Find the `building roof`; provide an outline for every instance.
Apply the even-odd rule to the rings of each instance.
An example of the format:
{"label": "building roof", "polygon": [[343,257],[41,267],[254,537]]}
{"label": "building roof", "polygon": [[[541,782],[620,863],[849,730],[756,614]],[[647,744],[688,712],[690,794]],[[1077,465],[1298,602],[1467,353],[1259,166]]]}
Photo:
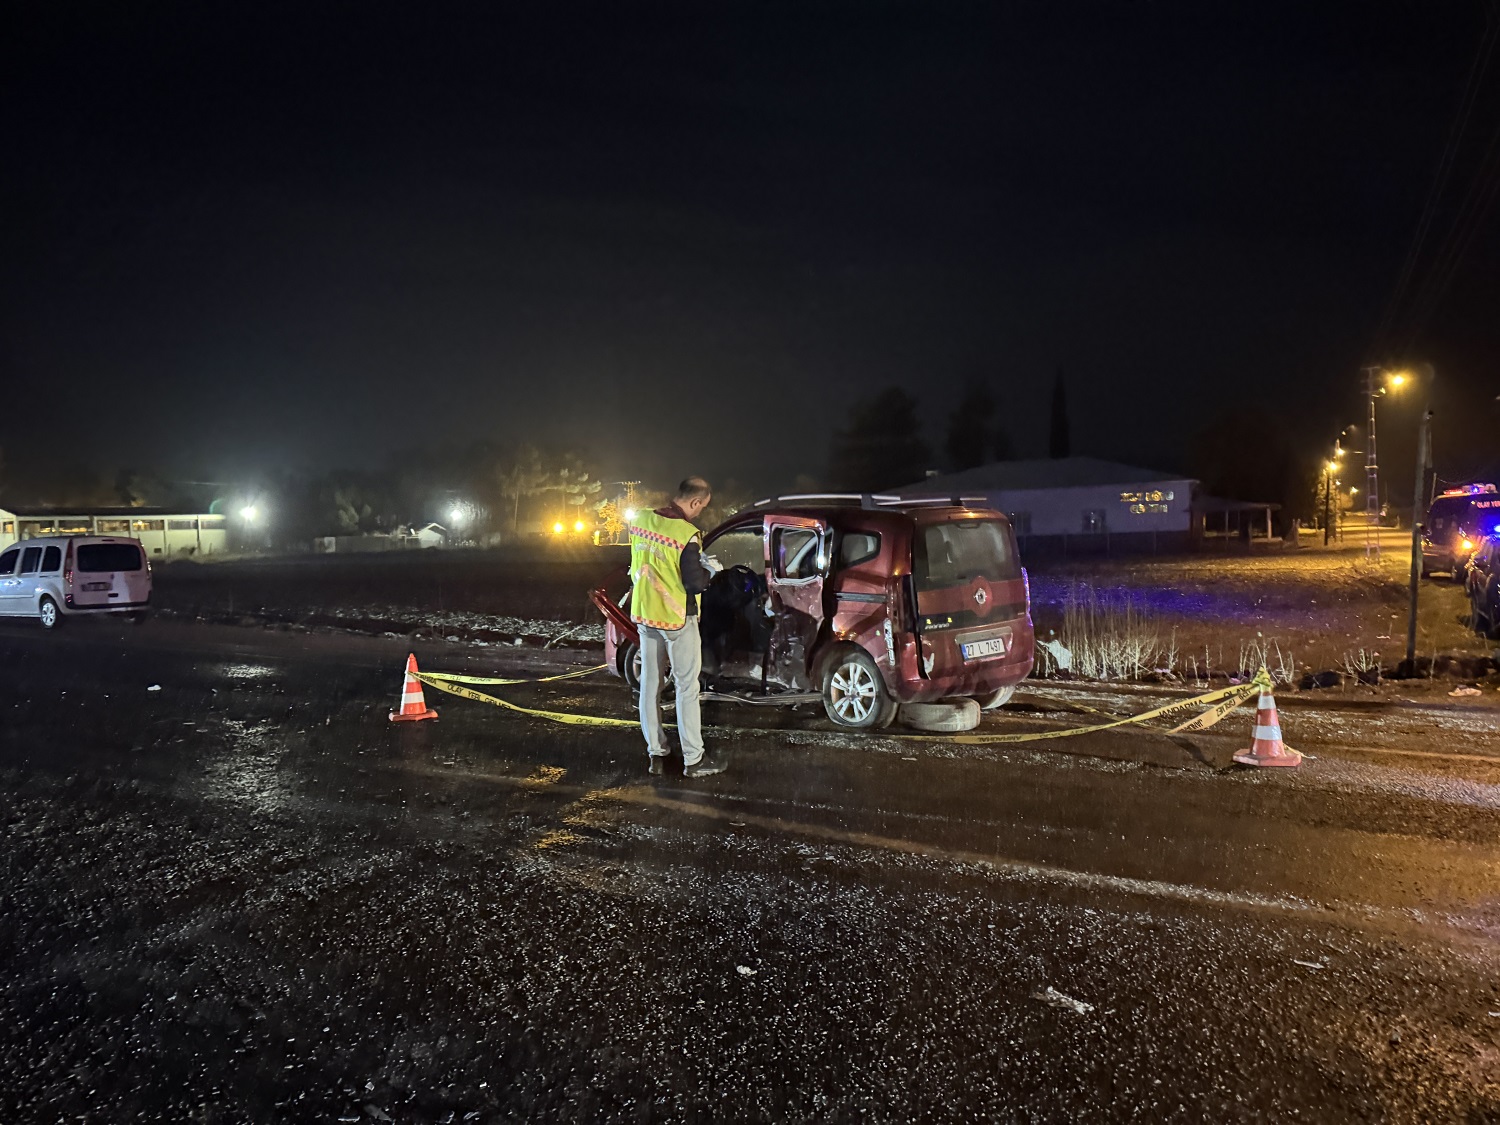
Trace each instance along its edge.
{"label": "building roof", "polygon": [[99,507],[87,505],[65,506],[52,505],[43,507],[26,507],[7,509],[19,518],[81,517],[151,519],[170,517],[197,518],[225,518],[222,513],[210,513],[171,508],[125,507]]}
{"label": "building roof", "polygon": [[932,477],[895,489],[901,496],[946,495],[1133,484],[1173,481],[1192,481],[1189,477],[1087,457],[994,462],[964,471]]}

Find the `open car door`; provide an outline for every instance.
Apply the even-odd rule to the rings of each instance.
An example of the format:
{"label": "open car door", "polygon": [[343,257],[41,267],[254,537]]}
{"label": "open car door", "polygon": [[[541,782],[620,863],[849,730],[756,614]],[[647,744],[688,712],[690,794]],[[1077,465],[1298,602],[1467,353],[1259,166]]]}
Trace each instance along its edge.
{"label": "open car door", "polygon": [[769,603],[775,615],[765,670],[765,680],[790,690],[813,691],[808,660],[824,621],[823,590],[830,557],[830,530],[823,520],[789,515],[769,515],[766,520],[767,584]]}

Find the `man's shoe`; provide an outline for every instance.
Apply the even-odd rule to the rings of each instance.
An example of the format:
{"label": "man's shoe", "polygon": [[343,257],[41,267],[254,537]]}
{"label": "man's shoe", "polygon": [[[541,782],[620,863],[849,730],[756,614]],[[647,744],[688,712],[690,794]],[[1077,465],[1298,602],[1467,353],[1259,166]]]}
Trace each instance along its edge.
{"label": "man's shoe", "polygon": [[651,754],[649,760],[649,774],[653,776],[663,776],[666,772],[666,767],[667,755],[661,755]]}
{"label": "man's shoe", "polygon": [[706,754],[697,763],[684,767],[684,777],[691,778],[710,776],[724,772],[727,766],[727,761],[715,754]]}

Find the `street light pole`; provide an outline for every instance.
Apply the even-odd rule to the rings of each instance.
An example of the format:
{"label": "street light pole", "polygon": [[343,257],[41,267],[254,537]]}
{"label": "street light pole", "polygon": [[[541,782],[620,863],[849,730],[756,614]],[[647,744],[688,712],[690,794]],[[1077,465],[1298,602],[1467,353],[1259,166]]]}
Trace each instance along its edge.
{"label": "street light pole", "polygon": [[1365,386],[1368,403],[1368,428],[1366,456],[1367,521],[1366,536],[1366,556],[1379,555],[1379,539],[1376,531],[1379,511],[1378,494],[1378,473],[1376,447],[1376,419],[1375,402],[1377,395],[1377,381],[1384,372],[1381,366],[1369,366],[1364,369],[1366,382]]}
{"label": "street light pole", "polygon": [[1328,546],[1330,539],[1330,518],[1332,475],[1333,462],[1325,462],[1324,501],[1324,547]]}
{"label": "street light pole", "polygon": [[1424,488],[1425,473],[1430,456],[1431,401],[1435,371],[1428,363],[1421,366],[1423,390],[1423,401],[1419,424],[1418,441],[1414,479],[1409,586],[1409,613],[1407,634],[1406,663],[1411,675],[1415,676],[1416,639],[1421,563],[1421,526],[1420,503]]}

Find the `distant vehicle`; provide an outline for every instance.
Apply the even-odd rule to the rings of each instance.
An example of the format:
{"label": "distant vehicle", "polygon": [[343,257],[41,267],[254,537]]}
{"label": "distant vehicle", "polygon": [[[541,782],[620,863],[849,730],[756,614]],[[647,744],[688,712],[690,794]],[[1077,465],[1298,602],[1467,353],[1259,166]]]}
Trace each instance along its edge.
{"label": "distant vehicle", "polygon": [[[704,550],[724,566],[702,598],[700,618],[705,677],[714,689],[707,697],[788,705],[821,701],[830,720],[842,727],[865,729],[887,727],[903,705],[967,697],[989,710],[1004,705],[1031,670],[1034,658],[1028,582],[1009,521],[1002,513],[951,501],[912,501],[895,497],[819,494],[768,499],[736,514],[706,536]],[[628,614],[629,597],[611,598],[603,586],[591,595],[606,619],[606,661],[634,689],[639,681],[638,633]]]}
{"label": "distant vehicle", "polygon": [[1427,577],[1436,572],[1447,572],[1454,581],[1463,581],[1464,567],[1470,555],[1484,536],[1500,532],[1500,495],[1493,484],[1471,484],[1443,492],[1432,502],[1422,526],[1422,576]]}
{"label": "distant vehicle", "polygon": [[58,628],[68,616],[94,614],[126,614],[139,622],[148,608],[152,592],[151,567],[139,540],[125,537],[59,536],[24,540],[0,553],[0,616],[36,617],[48,629]]}
{"label": "distant vehicle", "polygon": [[1500,532],[1484,537],[1470,557],[1465,572],[1465,585],[1470,601],[1470,627],[1483,636],[1500,638]]}

